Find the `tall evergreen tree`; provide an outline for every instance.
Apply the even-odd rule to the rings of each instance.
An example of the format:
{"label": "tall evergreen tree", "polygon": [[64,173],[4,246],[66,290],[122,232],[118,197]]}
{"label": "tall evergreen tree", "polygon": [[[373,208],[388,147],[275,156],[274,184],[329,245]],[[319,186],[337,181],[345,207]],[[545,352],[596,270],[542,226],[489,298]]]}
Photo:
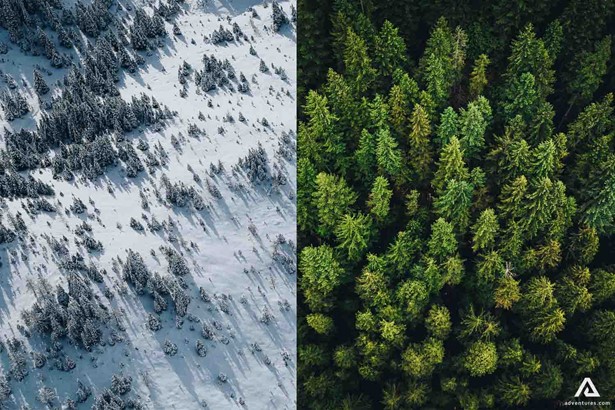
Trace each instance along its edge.
{"label": "tall evergreen tree", "polygon": [[42,75],[40,71],[36,70],[34,70],[34,86],[36,93],[40,96],[47,94],[49,92],[49,88]]}
{"label": "tall evergreen tree", "polygon": [[401,170],[402,164],[402,155],[397,143],[387,128],[379,129],[377,136],[376,157],[379,170],[383,175],[394,177],[398,175]]}
{"label": "tall evergreen tree", "polygon": [[369,196],[368,204],[370,211],[376,218],[376,219],[381,221],[387,218],[390,210],[390,203],[393,193],[391,189],[389,189],[389,183],[386,178],[379,176],[375,180]]}
{"label": "tall evergreen tree", "polygon": [[360,37],[350,28],[348,28],[345,41],[344,57],[344,61],[346,76],[351,80],[352,88],[356,95],[360,95],[370,89],[371,85],[375,81],[377,72],[373,67],[371,59],[368,54],[365,41]]}
{"label": "tall evergreen tree", "polygon": [[333,292],[342,284],[344,277],[344,270],[335,259],[331,248],[327,246],[321,246],[319,247],[307,247],[302,250],[299,260],[299,269],[302,273],[300,285],[312,310],[317,311],[325,311],[330,310],[333,306]]}
{"label": "tall evergreen tree", "polygon": [[398,29],[386,19],[383,25],[375,40],[374,49],[375,61],[375,65],[378,69],[380,76],[389,77],[406,62],[406,49],[404,41],[398,34]]}
{"label": "tall evergreen tree", "polygon": [[488,83],[487,75],[486,71],[490,61],[486,54],[481,54],[475,62],[470,76],[469,91],[471,97],[475,98],[483,94],[483,92]]}
{"label": "tall evergreen tree", "polygon": [[469,176],[469,171],[465,163],[460,142],[456,137],[452,137],[449,143],[444,146],[441,152],[439,160],[437,164],[437,169],[433,178],[432,185],[437,192],[444,190],[448,181],[454,179],[460,181],[466,180]]}
{"label": "tall evergreen tree", "polygon": [[411,149],[410,156],[412,164],[419,179],[424,180],[428,175],[430,165],[432,161],[432,151],[429,137],[431,134],[431,124],[427,113],[421,105],[416,104],[411,116],[411,129],[409,139],[409,144]]}
{"label": "tall evergreen tree", "polygon": [[324,173],[319,173],[316,177],[316,188],[313,194],[313,202],[316,209],[319,221],[318,232],[324,236],[331,236],[336,226],[340,221],[343,215],[349,212],[356,201],[357,196],[344,180],[336,176]]}
{"label": "tall evergreen tree", "polygon": [[460,142],[465,154],[470,158],[480,154],[485,145],[485,132],[488,125],[478,105],[472,102],[468,104],[467,109],[460,112],[459,120],[460,126]]}
{"label": "tall evergreen tree", "polygon": [[607,65],[611,56],[611,48],[612,38],[609,35],[597,43],[593,52],[583,52],[578,58],[576,65],[578,68],[569,84],[569,92],[573,97],[573,104],[577,99],[582,103],[589,101],[602,82],[607,70]]}
{"label": "tall evergreen tree", "polygon": [[348,259],[352,261],[356,261],[363,255],[369,244],[369,239],[371,228],[371,222],[367,216],[359,213],[355,215],[344,215],[336,228],[336,235],[340,243],[340,247],[346,251]]}

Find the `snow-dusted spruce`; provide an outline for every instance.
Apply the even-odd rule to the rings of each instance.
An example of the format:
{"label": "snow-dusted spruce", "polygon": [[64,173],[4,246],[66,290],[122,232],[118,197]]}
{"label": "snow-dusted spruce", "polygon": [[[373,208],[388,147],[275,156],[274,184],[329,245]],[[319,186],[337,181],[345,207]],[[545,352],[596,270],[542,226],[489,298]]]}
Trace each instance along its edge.
{"label": "snow-dusted spruce", "polygon": [[272,3],[272,12],[273,28],[275,32],[280,31],[281,28],[289,23],[289,19],[284,11],[280,6],[277,1],[274,0]]}
{"label": "snow-dusted spruce", "polygon": [[[68,293],[62,288],[57,298],[50,292],[48,284],[42,279],[33,284],[37,298],[32,308],[28,311],[24,311],[23,316],[26,323],[32,330],[40,334],[48,336],[52,341],[66,338],[70,343],[78,345],[89,351],[101,341],[102,335],[101,325],[108,321],[108,314],[106,306],[95,303],[94,295],[90,287],[84,279],[80,278],[76,272],[72,271],[68,276]],[[67,298],[69,302],[65,305],[59,302],[66,301]]]}
{"label": "snow-dusted spruce", "polygon": [[227,59],[223,60],[219,60],[215,55],[208,56],[205,54],[202,59],[204,66],[202,70],[195,72],[195,82],[204,92],[208,92],[214,90],[219,87],[227,87],[231,86],[231,81],[236,79],[235,69]]}
{"label": "snow-dusted spruce", "polygon": [[270,175],[269,161],[267,153],[259,142],[257,148],[251,148],[248,152],[247,156],[239,159],[238,163],[239,167],[245,170],[249,180],[255,183],[267,180]]}
{"label": "snow-dusted spruce", "polygon": [[224,27],[225,26],[220,25],[219,28],[211,33],[210,40],[213,44],[225,44],[223,43],[234,41],[235,38],[232,32]]}
{"label": "snow-dusted spruce", "polygon": [[[274,238],[294,236],[294,131],[294,38],[294,0],[260,4],[231,14],[209,2],[161,0],[138,6],[106,0],[81,1],[0,0],[0,48],[0,127],[0,287],[4,296],[0,302],[0,408],[131,409],[166,407],[199,408],[206,402],[210,409],[228,408],[229,403],[257,408],[279,407],[293,400],[295,388],[292,370],[295,326],[292,301],[295,290],[293,247]],[[258,341],[260,357],[244,357],[250,343]],[[187,370],[198,379],[189,387],[184,385]],[[238,392],[266,390],[270,394],[244,396]],[[279,352],[290,352],[290,361]]]}
{"label": "snow-dusted spruce", "polygon": [[124,376],[120,374],[115,374],[112,376],[110,390],[114,393],[118,395],[124,395],[131,391],[132,377],[128,376]]}
{"label": "snow-dusted spruce", "polygon": [[49,88],[42,75],[40,71],[36,70],[34,70],[34,86],[36,93],[40,96],[47,94],[49,92]]}
{"label": "snow-dusted spruce", "polygon": [[7,121],[12,121],[16,119],[24,116],[30,112],[30,107],[23,95],[18,91],[3,91],[0,95],[0,107],[3,109],[5,117]]}

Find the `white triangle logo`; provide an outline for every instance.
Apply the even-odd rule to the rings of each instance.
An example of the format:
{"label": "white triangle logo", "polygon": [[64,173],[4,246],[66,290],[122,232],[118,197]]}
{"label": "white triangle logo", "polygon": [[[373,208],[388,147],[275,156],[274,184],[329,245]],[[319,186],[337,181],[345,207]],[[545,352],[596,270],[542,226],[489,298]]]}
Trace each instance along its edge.
{"label": "white triangle logo", "polygon": [[600,397],[600,395],[597,390],[592,381],[589,377],[586,377],[582,382],[577,391],[574,397],[578,397],[582,394],[586,397]]}

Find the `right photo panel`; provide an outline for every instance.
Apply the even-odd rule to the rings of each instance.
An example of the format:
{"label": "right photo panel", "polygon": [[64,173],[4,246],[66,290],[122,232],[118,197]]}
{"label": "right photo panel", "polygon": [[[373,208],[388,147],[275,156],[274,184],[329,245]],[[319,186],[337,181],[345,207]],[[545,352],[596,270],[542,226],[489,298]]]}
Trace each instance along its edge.
{"label": "right photo panel", "polygon": [[615,400],[615,165],[614,66],[615,0],[534,1],[404,1],[298,0],[298,154],[297,167],[298,282],[298,408],[323,410],[402,409],[547,409],[563,407],[609,409]]}

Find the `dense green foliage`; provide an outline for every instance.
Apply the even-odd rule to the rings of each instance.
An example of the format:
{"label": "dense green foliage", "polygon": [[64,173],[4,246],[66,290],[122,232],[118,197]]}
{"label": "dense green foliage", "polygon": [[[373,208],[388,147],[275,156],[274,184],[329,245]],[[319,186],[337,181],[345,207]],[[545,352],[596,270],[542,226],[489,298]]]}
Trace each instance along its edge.
{"label": "dense green foliage", "polygon": [[[548,408],[557,400],[570,400],[584,377],[591,377],[604,398],[615,396],[615,217],[615,131],[612,47],[614,1],[525,2],[495,1],[479,11],[455,2],[347,2],[299,2],[301,119],[298,136],[299,316],[299,406],[312,409],[501,408]],[[420,21],[433,22],[429,30]]]}

